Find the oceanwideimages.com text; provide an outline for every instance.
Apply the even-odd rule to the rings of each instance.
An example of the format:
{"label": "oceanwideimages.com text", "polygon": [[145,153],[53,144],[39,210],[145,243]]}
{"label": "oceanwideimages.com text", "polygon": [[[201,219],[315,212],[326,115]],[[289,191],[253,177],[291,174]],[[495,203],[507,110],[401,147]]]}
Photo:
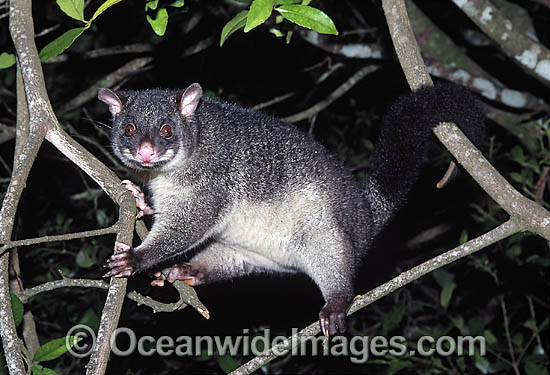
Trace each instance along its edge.
{"label": "oceanwideimages.com text", "polygon": [[[364,363],[370,359],[387,355],[398,356],[472,356],[476,353],[485,356],[486,344],[484,336],[442,336],[435,338],[431,336],[423,336],[413,342],[402,336],[351,336],[335,336],[327,342],[325,336],[300,336],[297,329],[292,329],[292,339],[290,340],[285,336],[272,336],[269,329],[252,333],[246,328],[240,336],[180,336],[176,337],[166,336],[153,337],[148,335],[139,337],[129,328],[123,327],[116,329],[110,340],[112,354],[119,356],[128,356],[137,353],[143,356],[199,356],[203,355],[260,356],[265,354],[268,347],[274,355],[281,356],[289,354],[293,356],[348,356],[353,363]],[[71,328],[66,337],[66,343],[69,353],[76,357],[84,357],[90,354],[96,342],[94,331],[85,325],[79,325]]]}

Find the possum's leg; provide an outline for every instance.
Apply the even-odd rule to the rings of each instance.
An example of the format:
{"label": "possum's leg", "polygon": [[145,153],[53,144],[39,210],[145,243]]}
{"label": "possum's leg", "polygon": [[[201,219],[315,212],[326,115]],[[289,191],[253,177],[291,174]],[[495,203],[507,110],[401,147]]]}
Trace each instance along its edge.
{"label": "possum's leg", "polygon": [[182,280],[191,286],[232,279],[236,277],[269,271],[282,272],[295,272],[284,267],[261,255],[238,248],[231,247],[227,245],[217,242],[213,242],[199,252],[186,263],[182,263],[173,267],[167,279],[170,283],[176,280]]}
{"label": "possum's leg", "polygon": [[121,182],[126,188],[126,189],[130,191],[136,200],[136,206],[139,210],[136,218],[140,218],[145,215],[150,215],[154,214],[153,208],[146,203],[144,195],[139,186],[135,185],[135,184],[128,180],[124,180]]}
{"label": "possum's leg", "polygon": [[298,246],[297,259],[303,271],[313,279],[319,287],[326,302],[319,314],[319,322],[323,334],[328,337],[345,332],[346,328],[346,316],[353,299],[354,293],[353,279],[355,266],[353,245],[343,236],[339,234],[337,229],[323,231],[311,228],[310,234],[306,237],[300,237],[303,242]]}

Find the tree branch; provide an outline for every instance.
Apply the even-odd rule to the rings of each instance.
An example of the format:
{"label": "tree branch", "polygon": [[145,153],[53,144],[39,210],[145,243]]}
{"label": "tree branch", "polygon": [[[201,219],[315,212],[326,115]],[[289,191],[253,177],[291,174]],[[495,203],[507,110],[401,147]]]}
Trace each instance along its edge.
{"label": "tree branch", "polygon": [[[13,0],[10,4],[10,33],[16,49],[18,66],[20,70],[24,85],[26,100],[29,110],[29,135],[24,144],[19,144],[21,151],[16,157],[11,179],[0,210],[0,241],[5,242],[11,239],[16,210],[29,173],[47,130],[47,123],[53,113],[48,103],[44,102],[42,94],[46,92],[42,73],[38,59],[33,59],[32,56],[39,56],[33,42],[34,38],[31,4],[30,0]],[[0,259],[0,332],[8,369],[11,374],[23,375],[25,370],[11,308],[9,289],[9,254],[4,254]],[[23,114],[21,119],[26,120]]]}
{"label": "tree branch", "polygon": [[[28,105],[30,124],[29,136],[17,161],[0,212],[0,241],[4,243],[10,241],[16,208],[31,167],[44,137],[95,180],[119,206],[119,231],[116,240],[126,243],[131,243],[136,212],[135,199],[121,186],[118,177],[91,154],[66,134],[58,123],[50,104],[45,86],[43,74],[34,39],[31,5],[31,0],[12,0],[10,4],[10,33],[14,43],[23,80]],[[104,374],[110,350],[109,345],[111,334],[117,325],[125,293],[126,280],[112,279],[101,319],[96,345],[87,368],[88,374]],[[18,350],[19,341],[11,313],[8,280],[8,255],[0,257],[0,331],[10,374],[21,374],[25,372],[20,350]]]}
{"label": "tree branch", "polygon": [[84,91],[78,94],[71,100],[66,103],[56,111],[60,115],[61,115],[71,111],[79,107],[88,101],[96,98],[98,89],[102,87],[111,87],[129,75],[130,75],[141,69],[153,60],[151,57],[143,57],[134,59],[97,81]]}
{"label": "tree branch", "polygon": [[[28,138],[29,132],[29,115],[22,76],[19,67],[16,66],[16,97],[17,99],[16,130],[17,135],[16,140],[16,144],[14,152],[14,168],[17,167],[17,163],[18,157],[22,151],[22,147]],[[31,310],[24,312],[22,326],[22,334],[29,357],[33,356],[40,346],[36,326]],[[24,286],[22,280],[18,253],[18,249],[14,249],[10,253],[10,290],[17,293],[23,290]]]}
{"label": "tree branch", "polygon": [[[64,279],[47,282],[34,287],[23,290],[17,294],[20,299],[23,303],[27,303],[31,298],[41,293],[50,291],[62,288],[71,287],[109,289],[109,284],[102,280],[82,279],[74,279],[64,278]],[[144,296],[139,293],[133,291],[126,294],[127,298],[134,301],[139,305],[144,305],[150,307],[155,312],[171,312],[182,309],[187,305],[190,305],[188,297],[180,296],[179,300],[173,303],[163,303],[146,296]],[[199,311],[203,316],[208,315],[206,309],[204,308],[203,312]]]}
{"label": "tree branch", "polygon": [[87,231],[74,233],[70,233],[61,235],[45,236],[34,238],[13,241],[9,241],[3,244],[0,248],[0,255],[3,255],[3,253],[12,248],[18,246],[26,246],[41,243],[60,241],[96,236],[100,236],[106,234],[116,233],[118,226],[118,222],[110,227]]}
{"label": "tree branch", "polygon": [[484,33],[495,41],[502,49],[504,53],[518,63],[524,70],[544,83],[550,87],[550,51],[543,45],[535,41],[520,31],[515,29],[513,23],[508,19],[492,4],[486,0],[452,0]]}
{"label": "tree branch", "polygon": [[285,121],[291,122],[295,122],[312,117],[324,109],[347,92],[357,83],[371,73],[379,68],[375,66],[370,65],[360,69],[343,83],[326,98],[313,106],[299,113],[284,118]]}
{"label": "tree branch", "polygon": [[[396,290],[433,271],[464,257],[472,254],[517,232],[522,229],[516,222],[509,220],[485,234],[429,260],[402,273],[396,277],[363,295],[356,297],[348,313],[350,315],[380,299]],[[292,343],[303,338],[316,335],[321,331],[317,321],[306,327],[296,334],[288,338],[284,341],[272,347],[230,373],[230,375],[239,375],[250,374],[279,356],[286,354],[291,347]]]}

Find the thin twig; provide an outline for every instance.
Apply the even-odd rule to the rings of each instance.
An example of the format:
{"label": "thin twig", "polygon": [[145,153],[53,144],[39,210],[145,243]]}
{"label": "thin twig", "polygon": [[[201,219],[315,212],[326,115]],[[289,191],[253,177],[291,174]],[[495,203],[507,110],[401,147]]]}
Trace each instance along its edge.
{"label": "thin twig", "polygon": [[516,362],[515,355],[513,347],[511,335],[509,329],[509,322],[506,308],[505,303],[503,296],[499,296],[499,301],[501,308],[503,316],[503,322],[505,333],[507,343],[511,359],[512,367],[516,375],[521,375],[518,367],[518,363]]}
{"label": "thin twig", "polygon": [[34,238],[13,241],[5,242],[0,248],[0,256],[4,254],[8,250],[14,247],[19,246],[26,246],[41,243],[61,241],[97,236],[108,234],[116,233],[118,229],[118,223],[116,223],[110,227],[80,232],[64,234],[62,235],[45,236]]}
{"label": "thin twig", "polygon": [[131,61],[114,71],[104,77],[90,86],[89,88],[78,94],[71,100],[66,103],[55,112],[61,115],[67,113],[79,107],[88,101],[96,98],[98,89],[102,87],[110,87],[129,75],[133,74],[141,69],[153,60],[151,57],[145,57],[141,58],[137,58]]}
{"label": "thin twig", "polygon": [[[50,281],[31,288],[26,289],[19,293],[18,296],[23,303],[27,303],[31,298],[41,293],[50,291],[62,288],[73,287],[109,289],[109,283],[102,280],[80,279],[73,279],[65,278],[60,280]],[[179,300],[173,303],[163,303],[146,296],[144,296],[137,292],[134,291],[127,293],[126,297],[131,300],[135,301],[139,305],[144,305],[149,307],[155,312],[172,312],[184,308],[188,304],[181,295]]]}
{"label": "thin twig", "polygon": [[299,113],[284,118],[285,121],[294,122],[309,118],[318,113],[330,105],[334,101],[342,96],[348,91],[357,83],[368,75],[379,69],[377,66],[370,65],[360,69],[334,91],[326,98],[313,106]]}

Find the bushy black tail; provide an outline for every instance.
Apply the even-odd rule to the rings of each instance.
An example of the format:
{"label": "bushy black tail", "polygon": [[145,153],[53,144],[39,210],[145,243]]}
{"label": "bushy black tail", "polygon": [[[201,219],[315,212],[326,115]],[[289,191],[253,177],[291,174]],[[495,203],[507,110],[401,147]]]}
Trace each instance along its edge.
{"label": "bushy black tail", "polygon": [[401,97],[392,105],[382,121],[379,139],[376,145],[366,191],[366,198],[370,206],[372,226],[370,235],[371,239],[377,235],[391,217],[394,211],[404,203],[406,196],[418,177],[427,149],[427,141],[434,127],[441,122],[452,122],[458,125],[465,135],[479,148],[486,134],[485,116],[479,102],[469,90],[460,86],[449,84],[441,84],[434,86],[425,87]]}

